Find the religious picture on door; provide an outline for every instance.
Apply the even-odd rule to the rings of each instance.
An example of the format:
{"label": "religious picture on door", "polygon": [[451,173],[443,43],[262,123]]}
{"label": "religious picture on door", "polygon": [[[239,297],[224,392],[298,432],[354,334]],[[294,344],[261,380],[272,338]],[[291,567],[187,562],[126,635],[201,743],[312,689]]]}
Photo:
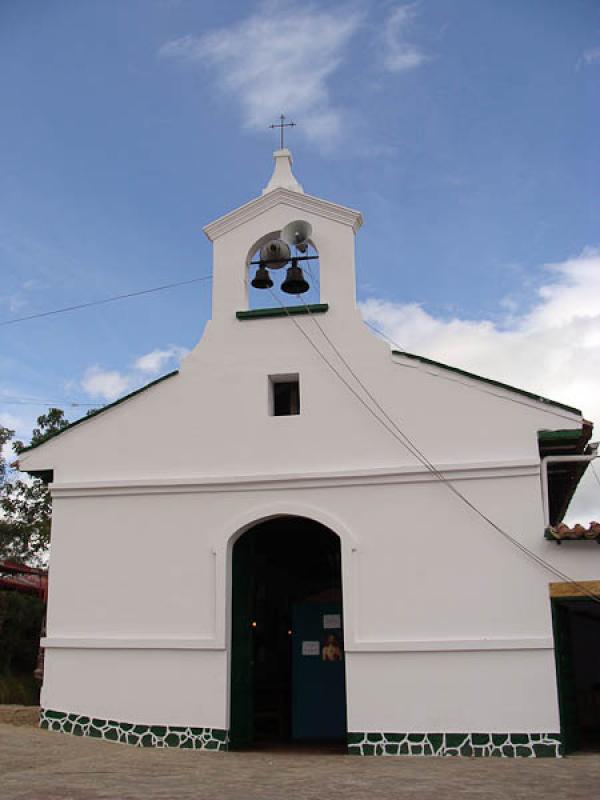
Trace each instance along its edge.
{"label": "religious picture on door", "polygon": [[330,662],[343,660],[343,651],[338,637],[334,634],[328,634],[325,638],[322,650],[322,660]]}

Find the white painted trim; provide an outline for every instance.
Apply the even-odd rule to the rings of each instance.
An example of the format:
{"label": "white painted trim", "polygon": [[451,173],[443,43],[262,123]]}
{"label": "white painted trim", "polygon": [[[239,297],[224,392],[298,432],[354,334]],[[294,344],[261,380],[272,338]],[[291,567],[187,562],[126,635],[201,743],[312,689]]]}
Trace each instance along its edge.
{"label": "white painted trim", "polygon": [[356,641],[349,647],[345,648],[347,652],[441,652],[464,651],[492,651],[554,649],[552,637],[523,637],[509,638],[483,637],[470,639],[428,640],[400,640],[374,641],[360,640]]}
{"label": "white painted trim", "polygon": [[186,650],[225,650],[224,644],[213,638],[182,638],[170,637],[166,638],[118,637],[96,637],[80,636],[56,637],[50,636],[40,640],[40,646],[46,649],[56,648],[79,649],[135,649]]}
{"label": "white painted trim", "polygon": [[213,548],[217,555],[219,581],[225,581],[218,585],[215,601],[217,605],[217,627],[215,631],[215,637],[222,641],[230,642],[231,633],[232,571],[232,559],[234,542],[248,529],[266,520],[280,516],[291,516],[304,517],[320,523],[339,537],[341,545],[343,603],[344,613],[344,633],[346,645],[349,649],[356,638],[355,623],[357,615],[356,582],[353,577],[352,555],[357,551],[358,543],[353,533],[338,516],[311,504],[296,500],[274,500],[271,496],[266,503],[262,500],[246,508],[242,514],[231,520],[219,531],[215,531]]}
{"label": "white painted trim", "polygon": [[355,234],[363,222],[362,214],[356,210],[309,195],[281,188],[277,188],[258,198],[252,200],[205,226],[203,230],[210,241],[214,241],[230,231],[266,212],[277,205],[288,205],[296,210],[311,212],[319,216],[351,226]]}
{"label": "white painted trim", "polygon": [[[92,495],[171,494],[188,493],[262,491],[375,485],[420,483],[438,481],[438,477],[424,467],[377,468],[358,470],[258,475],[220,476],[190,476],[163,479],[153,478],[128,480],[79,482],[56,482],[49,485],[53,497],[74,497]],[[436,469],[452,481],[502,478],[539,477],[539,461],[505,461],[458,464],[437,464]]]}
{"label": "white painted trim", "polygon": [[[407,653],[430,652],[527,650],[553,649],[552,637],[525,637],[523,638],[485,638],[441,640],[388,640],[376,641],[359,640],[347,645],[344,650],[348,653],[375,652],[403,652]],[[58,648],[67,649],[144,649],[169,650],[225,650],[224,644],[214,639],[189,638],[89,637],[70,636],[72,637],[46,637],[41,640],[41,646],[46,649]]]}

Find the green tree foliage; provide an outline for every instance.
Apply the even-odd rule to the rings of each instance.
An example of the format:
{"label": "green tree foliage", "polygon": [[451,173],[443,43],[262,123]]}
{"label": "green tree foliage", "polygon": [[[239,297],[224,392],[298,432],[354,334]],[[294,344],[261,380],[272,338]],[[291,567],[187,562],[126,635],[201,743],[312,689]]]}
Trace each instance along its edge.
{"label": "green tree foliage", "polygon": [[0,674],[17,674],[32,673],[36,666],[38,654],[40,631],[43,617],[44,607],[42,600],[35,596],[13,591],[0,591],[0,641],[2,645],[0,649]]}
{"label": "green tree foliage", "polygon": [[0,591],[0,704],[39,705],[39,684],[34,675],[39,649],[39,641],[44,613],[44,604],[40,598],[14,591]]}
{"label": "green tree foliage", "polygon": [[[0,559],[35,565],[44,563],[50,542],[51,502],[49,491],[42,480],[35,478],[26,479],[14,478],[4,458],[0,454]],[[65,428],[69,424],[61,409],[51,408],[47,414],[38,417],[37,426],[32,433],[30,446],[40,444]],[[0,427],[0,445],[4,446],[13,439],[14,431]],[[13,445],[16,452],[20,453],[27,447],[24,443],[17,440]]]}

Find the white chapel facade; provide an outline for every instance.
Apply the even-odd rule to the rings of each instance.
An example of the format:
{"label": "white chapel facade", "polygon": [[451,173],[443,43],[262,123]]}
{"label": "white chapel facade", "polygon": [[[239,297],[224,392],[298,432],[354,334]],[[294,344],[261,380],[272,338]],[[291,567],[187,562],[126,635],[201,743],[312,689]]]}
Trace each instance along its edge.
{"label": "white chapel facade", "polygon": [[[293,175],[289,150],[276,150],[274,175],[260,196],[205,227],[213,248],[213,309],[200,341],[174,372],[20,455],[19,468],[51,480],[53,514],[42,716],[43,727],[139,745],[221,749],[251,746],[259,741],[339,740],[353,754],[554,756],[588,730],[564,709],[581,688],[557,684],[556,633],[565,614],[577,614],[564,598],[586,604],[600,587],[600,551],[590,537],[556,546],[543,532],[559,522],[586,461],[569,462],[572,480],[564,484],[557,471],[543,477],[540,460],[547,455],[588,456],[591,427],[576,409],[393,349],[366,329],[356,305],[355,239],[363,220],[358,211],[308,195]],[[262,249],[294,221],[306,222],[310,237],[294,254],[309,283],[318,262],[320,302],[307,306],[299,298],[249,310],[248,291]],[[575,588],[546,571],[540,559],[577,581]],[[526,554],[478,514],[478,510],[528,550]]]}

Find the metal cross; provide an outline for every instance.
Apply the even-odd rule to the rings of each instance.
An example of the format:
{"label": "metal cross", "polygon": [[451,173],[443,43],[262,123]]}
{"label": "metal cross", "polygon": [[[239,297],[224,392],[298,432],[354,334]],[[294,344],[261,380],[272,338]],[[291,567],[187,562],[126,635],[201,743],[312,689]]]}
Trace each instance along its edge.
{"label": "metal cross", "polygon": [[272,124],[268,126],[272,129],[276,128],[280,128],[280,149],[284,149],[284,127],[293,127],[297,124],[293,122],[286,123],[284,114],[280,114],[280,122],[277,124]]}

